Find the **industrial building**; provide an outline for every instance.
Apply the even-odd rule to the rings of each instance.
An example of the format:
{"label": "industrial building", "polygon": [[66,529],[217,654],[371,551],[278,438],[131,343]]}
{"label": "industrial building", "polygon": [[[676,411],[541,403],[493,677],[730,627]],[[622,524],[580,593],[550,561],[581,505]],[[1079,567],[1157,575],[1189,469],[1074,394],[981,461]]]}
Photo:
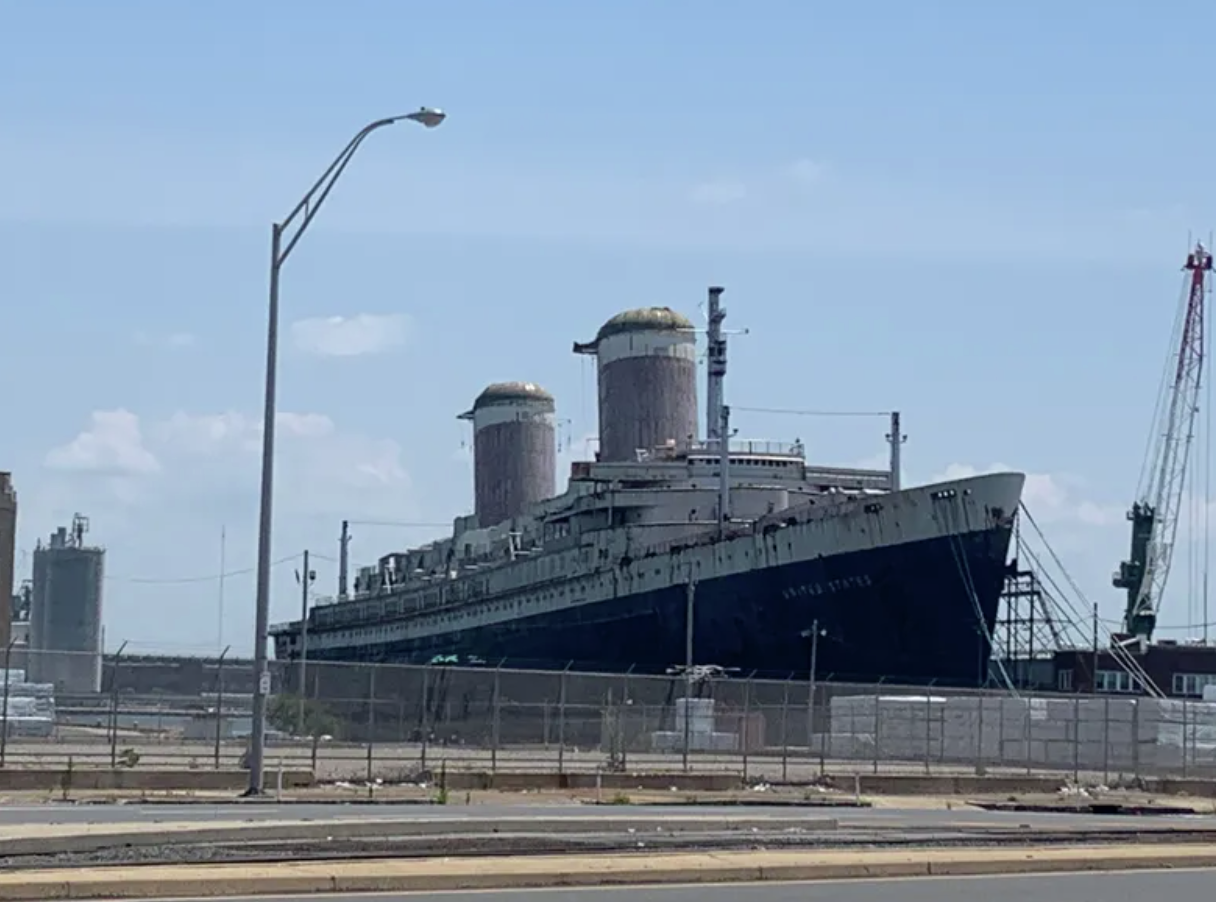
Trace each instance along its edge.
{"label": "industrial building", "polygon": [[505,382],[489,385],[475,400],[472,409],[459,417],[473,423],[475,517],[480,527],[493,526],[519,516],[531,505],[556,495],[556,438],[555,405],[553,396],[536,384],[525,382]]}
{"label": "industrial building", "polygon": [[604,462],[637,461],[639,454],[668,446],[684,447],[698,435],[697,406],[696,340],[694,327],[686,317],[664,306],[626,311],[607,320],[591,343],[575,343],[573,352],[597,357],[599,432],[599,461]]}
{"label": "industrial building", "polygon": [[39,543],[34,552],[28,666],[31,682],[54,684],[58,692],[91,693],[100,691],[102,666],[102,608],[105,552],[103,548],[83,544],[88,527],[88,519],[77,513],[70,529],[61,527],[50,536],[48,544]]}
{"label": "industrial building", "polygon": [[[15,540],[17,517],[17,496],[12,484],[11,473],[6,471],[0,471],[0,599],[9,599],[13,597],[16,547]],[[6,648],[11,639],[12,607],[0,605],[0,649]]]}

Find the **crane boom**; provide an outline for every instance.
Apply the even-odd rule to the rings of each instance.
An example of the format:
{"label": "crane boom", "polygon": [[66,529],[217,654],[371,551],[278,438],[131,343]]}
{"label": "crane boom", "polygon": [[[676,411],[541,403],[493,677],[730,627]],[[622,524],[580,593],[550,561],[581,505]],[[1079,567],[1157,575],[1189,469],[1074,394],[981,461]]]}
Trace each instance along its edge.
{"label": "crane boom", "polygon": [[1151,639],[1169,573],[1195,429],[1205,358],[1205,304],[1213,257],[1202,244],[1197,244],[1185,263],[1186,281],[1176,354],[1176,366],[1167,371],[1166,404],[1159,421],[1154,424],[1154,449],[1149,462],[1149,482],[1127,515],[1132,524],[1131,552],[1114,576],[1113,585],[1127,592],[1124,626],[1127,633],[1147,640]]}

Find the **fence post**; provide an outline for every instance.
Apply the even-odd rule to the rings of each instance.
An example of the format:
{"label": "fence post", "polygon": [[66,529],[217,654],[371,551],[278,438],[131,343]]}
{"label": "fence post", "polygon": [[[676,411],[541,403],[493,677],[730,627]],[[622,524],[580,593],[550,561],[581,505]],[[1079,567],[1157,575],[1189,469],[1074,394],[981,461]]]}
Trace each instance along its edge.
{"label": "fence post", "polygon": [[832,729],[832,713],[831,704],[832,694],[825,688],[819,693],[825,696],[822,716],[824,720],[823,728],[819,732],[819,776],[823,779],[826,775],[826,756],[827,746]]}
{"label": "fence post", "polygon": [[373,783],[375,734],[375,717],[376,665],[372,663],[369,676],[369,691],[367,707],[367,740],[366,763],[366,779],[370,787]]}
{"label": "fence post", "polygon": [[4,669],[2,726],[0,726],[0,769],[5,767],[9,726],[10,675],[11,653],[16,640],[12,638],[6,647],[4,657]]}
{"label": "fence post", "polygon": [[110,734],[110,766],[112,770],[117,768],[118,714],[118,680],[120,669],[121,656],[127,643],[123,641],[115,655],[113,669],[111,675]]}
{"label": "fence post", "polygon": [[218,770],[221,766],[221,753],[222,731],[224,720],[224,691],[223,670],[225,657],[230,647],[225,647],[221,652],[217,660],[216,679],[216,707],[215,711],[216,723],[214,741],[214,769]]}
{"label": "fence post", "polygon": [[1188,775],[1188,743],[1187,738],[1188,716],[1188,700],[1183,698],[1181,708],[1182,713],[1181,736],[1181,774],[1183,779],[1186,779]]}
{"label": "fence post", "polygon": [[879,737],[880,735],[880,686],[876,684],[874,692],[873,738],[873,773],[877,774],[879,769],[880,747]]}
{"label": "fence post", "polygon": [[[1026,772],[1029,776],[1033,768],[1033,748],[1032,744],[1034,711],[1036,704],[1035,698],[1031,697],[1023,712],[1022,718],[1023,726],[1023,747]],[[1046,707],[1049,700],[1044,697],[1042,706]]]}
{"label": "fence post", "polygon": [[492,693],[491,758],[491,774],[496,774],[500,734],[500,680],[501,664],[495,670]]}
{"label": "fence post", "polygon": [[933,744],[933,690],[929,689],[924,692],[924,772],[928,773],[932,770],[929,766],[929,746]]}
{"label": "fence post", "polygon": [[790,678],[784,683],[783,699],[781,715],[782,747],[781,763],[782,767],[782,783],[788,783],[788,721],[790,686]]}
{"label": "fence post", "polygon": [[814,713],[816,686],[815,674],[811,672],[807,686],[808,694],[806,712],[806,745],[808,762],[813,756]]}
{"label": "fence post", "polygon": [[[682,733],[681,745],[682,761],[682,772],[688,775],[690,767],[689,756],[691,741],[691,676],[685,675],[685,680]],[[690,675],[690,669],[685,672]],[[675,704],[679,704],[678,698]]]}
{"label": "fence post", "polygon": [[[606,698],[601,707],[600,715],[599,744],[599,750],[602,754],[606,751],[606,765],[611,768],[616,760],[615,726],[614,719],[616,711],[615,704],[614,688],[609,677],[609,683],[606,694]],[[597,779],[602,767],[597,767]]]}
{"label": "fence post", "polygon": [[[630,672],[626,672],[624,679],[623,693],[618,720],[618,728],[620,732],[620,764],[622,771],[627,772],[627,744],[625,730],[625,722],[628,716],[630,701]],[[645,713],[643,709],[643,734],[645,727]]]}
{"label": "fence post", "polygon": [[559,689],[559,712],[558,735],[558,775],[564,774],[564,759],[566,715],[567,675],[569,664],[566,669],[561,673]]}
{"label": "fence post", "polygon": [[1110,744],[1110,740],[1109,736],[1110,730],[1110,699],[1109,696],[1104,700],[1104,720],[1103,743],[1103,784],[1108,786],[1110,782],[1109,778],[1110,768],[1109,764]]}
{"label": "fence post", "polygon": [[430,671],[430,666],[423,667],[421,689],[420,746],[420,769],[425,771],[427,767],[427,756],[429,725],[429,712],[428,695]]}
{"label": "fence post", "polygon": [[1080,714],[1080,696],[1074,696],[1073,713],[1073,775],[1074,783],[1079,783],[1080,755],[1080,739],[1081,729]]}
{"label": "fence post", "polygon": [[[403,745],[409,741],[408,719],[406,712],[406,693],[400,692],[398,699],[398,708],[399,740]],[[403,679],[403,683],[408,682]]]}
{"label": "fence post", "polygon": [[1141,771],[1139,771],[1139,699],[1132,699],[1132,776],[1137,779],[1141,778]]}
{"label": "fence post", "polygon": [[749,675],[744,686],[744,693],[743,716],[739,733],[742,755],[743,780],[747,782],[749,775],[749,755],[751,716],[751,701],[752,675]]}
{"label": "fence post", "polygon": [[[318,773],[318,765],[320,738],[321,731],[318,729],[313,732],[310,755],[310,768],[315,778]],[[313,686],[311,698],[317,701],[321,698],[319,683],[321,672],[321,668],[314,664],[312,671]]]}
{"label": "fence post", "polygon": [[[981,776],[985,773],[984,756],[984,711],[986,696],[982,693],[977,696],[977,737],[974,767],[976,776]],[[1002,716],[998,715],[998,731],[1003,720]],[[1003,697],[998,697],[998,703],[1002,705],[1003,714]],[[997,740],[998,748],[1002,738],[998,735]],[[943,734],[945,728],[943,722]]]}

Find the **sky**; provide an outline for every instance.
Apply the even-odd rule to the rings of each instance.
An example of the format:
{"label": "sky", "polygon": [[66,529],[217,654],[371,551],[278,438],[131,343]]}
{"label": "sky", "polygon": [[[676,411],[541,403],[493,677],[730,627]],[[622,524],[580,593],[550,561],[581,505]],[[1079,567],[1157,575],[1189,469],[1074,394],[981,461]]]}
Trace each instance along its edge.
{"label": "sky", "polygon": [[[1186,23],[1210,19],[1201,2],[1049,2],[730,0],[432,0],[210,0],[0,0],[0,383],[0,461],[20,493],[19,576],[37,542],[80,511],[107,552],[106,644],[155,652],[250,651],[270,224],[283,217],[365,122],[430,105],[450,116],[434,131],[404,122],[369,138],[283,270],[272,622],[298,615],[297,555],[312,551],[320,594],[333,592],[340,520],[351,520],[356,563],[433,537],[473,503],[467,425],[455,419],[489,381],[536,380],[558,396],[563,464],[584,455],[595,432],[594,373],[569,350],[620,309],[667,304],[697,319],[707,285],[723,285],[732,335],[727,393],[741,437],[804,440],[815,463],[882,465],[885,419],[753,412],[902,411],[906,483],[1005,467],[1029,473],[1025,501],[1079,592],[1113,626],[1123,603],[1109,579],[1129,543],[1124,511],[1135,498],[1190,240],[1213,229],[1211,80],[1204,55],[1187,49]],[[1207,440],[1203,440],[1162,622],[1175,638],[1201,632],[1206,539]]]}

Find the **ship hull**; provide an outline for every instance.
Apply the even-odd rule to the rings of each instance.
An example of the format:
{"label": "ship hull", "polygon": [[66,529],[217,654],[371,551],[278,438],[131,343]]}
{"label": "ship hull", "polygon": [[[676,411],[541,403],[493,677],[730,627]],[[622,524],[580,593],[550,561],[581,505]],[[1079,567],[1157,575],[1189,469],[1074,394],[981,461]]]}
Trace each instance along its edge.
{"label": "ship hull", "polygon": [[[1005,574],[1012,527],[1005,521],[988,528],[838,554],[710,578],[697,583],[693,591],[693,663],[719,666],[743,675],[774,678],[804,677],[810,672],[813,643],[818,678],[870,682],[881,680],[915,684],[977,685],[986,679],[992,631]],[[686,661],[688,589],[678,584],[515,620],[377,644],[309,650],[309,659],[425,663],[440,655],[507,667],[659,673]]]}

